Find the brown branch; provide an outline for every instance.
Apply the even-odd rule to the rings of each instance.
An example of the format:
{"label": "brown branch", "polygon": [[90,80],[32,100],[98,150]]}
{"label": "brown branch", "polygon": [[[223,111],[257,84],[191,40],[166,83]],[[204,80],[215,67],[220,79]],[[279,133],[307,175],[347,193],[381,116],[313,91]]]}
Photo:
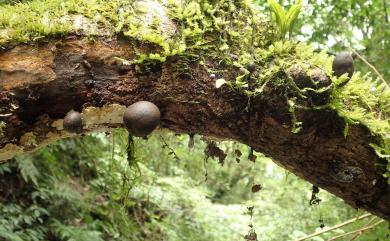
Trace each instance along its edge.
{"label": "brown branch", "polygon": [[[304,179],[340,197],[353,207],[365,209],[385,219],[390,217],[390,196],[387,181],[383,174],[386,170],[385,165],[377,165],[382,161],[368,144],[375,141],[366,128],[359,125],[351,126],[347,137],[343,136],[344,120],[334,111],[329,109],[313,110],[296,109],[296,116],[303,124],[299,133],[292,133],[292,118],[283,89],[265,88],[261,96],[251,99],[250,112],[245,111],[248,102],[247,97],[224,86],[219,89],[215,89],[215,80],[211,79],[209,70],[196,61],[192,62],[179,56],[172,57],[163,63],[155,62],[139,66],[129,63],[135,58],[134,47],[125,40],[97,39],[93,42],[83,41],[76,37],[51,41],[35,46],[21,45],[0,53],[0,109],[10,111],[11,115],[0,117],[7,124],[2,130],[0,141],[0,161],[12,158],[15,154],[31,151],[59,139],[76,135],[63,130],[62,121],[67,112],[72,109],[82,113],[84,123],[82,132],[104,131],[109,128],[117,128],[123,125],[123,113],[126,107],[139,100],[148,100],[156,104],[161,112],[161,127],[177,133],[197,134],[214,138],[234,140],[251,146],[254,150],[272,157],[275,162]],[[230,69],[208,60],[208,68],[221,74],[221,78],[234,80],[238,70]],[[291,69],[282,71],[291,76],[291,81],[298,82],[308,76],[298,70],[294,76]],[[182,65],[184,60],[191,74],[185,74],[178,66]],[[361,174],[351,176],[350,169],[362,170]],[[347,172],[347,179],[343,178],[343,172]],[[129,60],[123,63],[117,59]]]}
{"label": "brown branch", "polygon": [[348,225],[357,221],[360,220],[364,219],[373,215],[367,213],[359,217],[348,220],[340,224],[338,224],[332,227],[326,228],[322,230],[308,235],[298,239],[294,240],[295,241],[302,241],[313,237],[318,236],[338,228]]}
{"label": "brown branch", "polygon": [[[378,217],[374,217],[370,220],[368,220],[370,221],[366,223],[362,228],[370,226],[370,224],[374,222],[377,218]],[[349,241],[352,241],[361,236],[364,232],[363,230],[362,232],[360,232],[354,235]]]}
{"label": "brown branch", "polygon": [[384,78],[376,68],[371,64],[361,55],[355,50],[353,48],[349,47],[350,50],[363,61],[366,65],[370,67],[384,83],[390,88],[389,84],[388,84]]}
{"label": "brown branch", "polygon": [[373,228],[382,223],[386,221],[385,220],[381,220],[379,221],[374,224],[367,227],[362,227],[364,228],[359,229],[349,232],[335,236],[327,240],[328,241],[332,241],[342,237],[357,233],[361,232],[366,231]]}

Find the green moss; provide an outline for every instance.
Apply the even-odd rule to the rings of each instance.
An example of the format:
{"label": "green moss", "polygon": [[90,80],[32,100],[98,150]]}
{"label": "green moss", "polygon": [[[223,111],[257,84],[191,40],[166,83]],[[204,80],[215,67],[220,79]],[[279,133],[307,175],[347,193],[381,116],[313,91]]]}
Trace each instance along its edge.
{"label": "green moss", "polygon": [[[373,80],[369,73],[363,76],[359,73],[355,73],[347,85],[335,89],[332,93],[330,108],[335,109],[341,117],[345,118],[346,124],[345,134],[348,134],[348,126],[352,124],[361,124],[367,127],[373,136],[377,138],[377,143],[371,144],[378,156],[387,160],[387,174],[389,185],[390,183],[390,89],[387,84],[378,79],[379,80]],[[338,78],[334,78],[333,80],[336,85],[339,83],[343,83],[347,77],[345,75]]]}
{"label": "green moss", "polygon": [[[344,78],[332,77],[333,84],[332,88],[318,86],[313,81],[314,87],[300,89],[289,76],[288,71],[293,65],[299,65],[310,75],[312,71],[319,68],[328,76],[332,76],[332,59],[325,52],[315,53],[313,48],[309,45],[292,41],[280,41],[280,30],[276,29],[266,16],[262,15],[249,0],[203,0],[199,1],[169,0],[163,4],[156,1],[147,1],[113,0],[109,1],[97,0],[34,0],[12,5],[0,4],[0,47],[15,43],[35,41],[42,38],[67,34],[75,32],[85,35],[119,35],[127,37],[135,49],[138,56],[133,62],[141,66],[151,62],[163,62],[171,56],[179,56],[178,65],[191,75],[190,61],[196,61],[211,73],[218,73],[219,86],[224,84],[248,97],[263,96],[267,97],[265,90],[280,89],[293,94],[286,101],[286,110],[291,112],[292,131],[298,132],[302,124],[295,112],[316,108],[328,108],[336,110],[341,117],[345,119],[347,126],[358,124],[365,125],[378,140],[371,146],[376,150],[378,155],[390,161],[389,125],[390,107],[390,92],[387,87],[370,79],[368,75],[362,76],[356,72],[349,84],[342,87],[336,87]],[[330,101],[320,106],[306,105],[311,93],[321,94],[330,92]],[[82,15],[92,28],[78,25],[74,17]],[[252,73],[246,68],[251,61],[255,64],[258,71]],[[148,43],[152,48],[137,48],[137,42]],[[233,77],[226,73],[236,73]],[[348,134],[348,127],[344,134]]]}
{"label": "green moss", "polygon": [[0,6],[0,46],[5,45],[10,42],[26,42],[32,40],[36,40],[49,35],[53,35],[64,34],[70,31],[71,27],[65,21],[61,21],[61,17],[67,14],[71,9],[70,4],[61,4],[63,1],[55,0],[50,1],[32,1],[25,4],[19,3],[15,5],[6,5]]}

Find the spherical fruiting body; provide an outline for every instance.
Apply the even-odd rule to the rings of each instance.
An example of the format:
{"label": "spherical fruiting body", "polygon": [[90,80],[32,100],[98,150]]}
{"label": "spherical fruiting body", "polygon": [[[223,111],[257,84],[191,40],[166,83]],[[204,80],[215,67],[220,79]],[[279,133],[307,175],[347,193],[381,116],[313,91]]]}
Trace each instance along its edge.
{"label": "spherical fruiting body", "polygon": [[153,131],[158,125],[160,121],[160,116],[161,116],[159,108],[154,104],[148,101],[139,101],[129,106],[125,111],[123,116],[123,120],[125,125],[128,130],[132,135],[140,137],[144,137],[148,135],[153,132]]}
{"label": "spherical fruiting body", "polygon": [[217,78],[216,77],[216,75],[214,74],[210,74],[210,78],[213,79]]}
{"label": "spherical fruiting body", "polygon": [[256,66],[254,62],[250,62],[248,65],[248,69],[251,73],[255,71],[256,71]]}
{"label": "spherical fruiting body", "polygon": [[349,52],[341,52],[335,56],[332,66],[332,68],[336,76],[339,77],[344,74],[347,73],[348,73],[349,78],[351,78],[353,74],[354,70],[354,64],[352,56]]}
{"label": "spherical fruiting body", "polygon": [[66,131],[74,133],[78,133],[81,132],[82,128],[82,116],[79,112],[71,110],[66,115],[63,121],[63,126]]}

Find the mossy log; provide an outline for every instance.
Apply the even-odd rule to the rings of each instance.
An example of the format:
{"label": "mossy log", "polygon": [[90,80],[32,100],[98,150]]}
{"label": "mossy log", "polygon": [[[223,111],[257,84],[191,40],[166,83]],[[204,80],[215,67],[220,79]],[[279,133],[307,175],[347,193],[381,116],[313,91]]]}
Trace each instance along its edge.
{"label": "mossy log", "polygon": [[[157,105],[161,112],[161,127],[179,133],[198,134],[220,139],[230,139],[244,143],[271,157],[280,165],[306,180],[338,196],[354,207],[364,209],[386,219],[390,218],[390,191],[386,176],[387,161],[377,150],[381,148],[386,152],[387,135],[388,113],[373,109],[369,116],[357,117],[348,114],[353,107],[347,108],[341,104],[353,105],[352,100],[342,99],[340,93],[346,89],[353,94],[351,85],[365,79],[357,74],[349,83],[339,89],[335,83],[346,78],[332,76],[331,59],[323,53],[300,52],[304,47],[297,43],[275,39],[272,24],[259,15],[254,7],[240,1],[210,1],[210,6],[192,1],[183,6],[163,1],[129,1],[129,8],[121,1],[117,0],[100,12],[104,19],[96,22],[86,6],[85,12],[67,12],[45,32],[36,32],[33,28],[20,30],[17,35],[13,30],[18,27],[3,21],[0,58],[0,160],[6,160],[20,153],[32,151],[58,139],[77,135],[64,131],[62,123],[64,117],[71,109],[83,114],[83,129],[79,134],[123,126],[122,116],[126,107],[137,101],[148,100]],[[134,12],[146,4],[150,7],[138,15],[122,22],[120,12],[130,8]],[[71,27],[57,28],[61,21],[69,22]],[[231,26],[228,33],[218,24]],[[251,16],[251,23],[238,22]],[[370,103],[370,107],[385,105],[379,103]],[[17,11],[19,5],[6,7]],[[22,6],[30,9],[32,2]],[[246,24],[251,25],[250,30],[243,28]],[[40,36],[38,41],[33,40],[36,35]],[[78,1],[83,5],[90,1]],[[112,14],[117,13],[117,20]]]}

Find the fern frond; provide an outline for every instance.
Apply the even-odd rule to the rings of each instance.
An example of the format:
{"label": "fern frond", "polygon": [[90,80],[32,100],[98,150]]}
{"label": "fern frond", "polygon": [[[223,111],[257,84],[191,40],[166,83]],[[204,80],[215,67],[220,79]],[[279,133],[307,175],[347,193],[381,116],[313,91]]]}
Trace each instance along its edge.
{"label": "fern frond", "polygon": [[9,162],[3,162],[5,163],[1,163],[0,166],[0,175],[4,175],[6,173],[11,173],[12,171],[10,167]]}
{"label": "fern frond", "polygon": [[0,239],[2,239],[12,241],[23,241],[23,240],[20,236],[16,234],[12,231],[8,230],[1,226],[0,227]]}
{"label": "fern frond", "polygon": [[16,159],[18,167],[23,178],[26,182],[32,181],[34,185],[38,185],[38,182],[37,177],[39,176],[39,172],[35,166],[33,162],[33,158],[27,155],[25,155],[23,156],[17,157]]}
{"label": "fern frond", "polygon": [[55,235],[56,236],[62,240],[75,241],[104,241],[101,237],[101,233],[97,231],[93,231],[80,227],[76,227],[65,225],[60,222],[57,220],[53,220],[51,226]]}

